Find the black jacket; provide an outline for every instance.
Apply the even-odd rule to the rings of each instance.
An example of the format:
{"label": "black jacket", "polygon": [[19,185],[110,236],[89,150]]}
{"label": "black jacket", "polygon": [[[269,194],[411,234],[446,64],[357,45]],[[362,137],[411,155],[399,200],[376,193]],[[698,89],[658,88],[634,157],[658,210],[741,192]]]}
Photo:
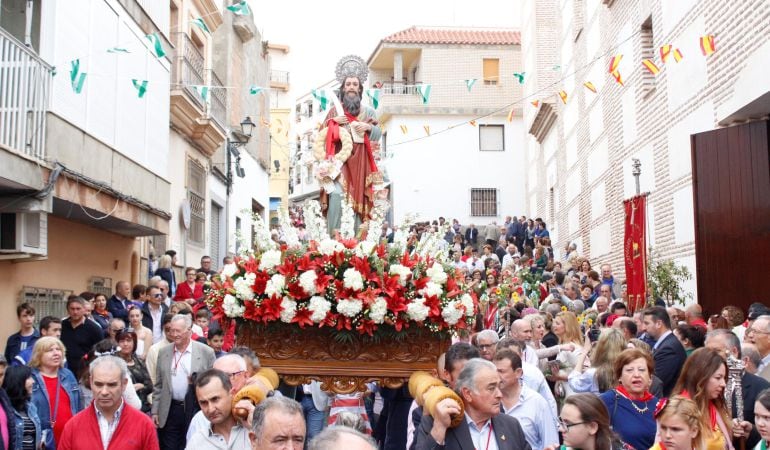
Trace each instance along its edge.
{"label": "black jacket", "polygon": [[[474,450],[475,446],[471,438],[470,431],[467,421],[463,420],[459,427],[447,429],[444,445],[439,445],[430,434],[433,424],[433,417],[424,415],[416,435],[415,450]],[[502,413],[492,417],[492,426],[498,450],[532,450],[517,419]]]}
{"label": "black jacket", "polygon": [[[142,305],[141,310],[143,314],[142,321],[142,325],[152,331],[153,329],[153,319],[149,308],[149,304],[150,303],[146,302]],[[169,308],[165,303],[161,302],[160,307],[161,305],[161,321],[163,316],[168,313]]]}
{"label": "black jacket", "polygon": [[686,353],[682,345],[673,333],[667,336],[653,352],[655,367],[654,374],[660,378],[663,384],[663,396],[669,396],[675,385],[681,370],[687,358]]}

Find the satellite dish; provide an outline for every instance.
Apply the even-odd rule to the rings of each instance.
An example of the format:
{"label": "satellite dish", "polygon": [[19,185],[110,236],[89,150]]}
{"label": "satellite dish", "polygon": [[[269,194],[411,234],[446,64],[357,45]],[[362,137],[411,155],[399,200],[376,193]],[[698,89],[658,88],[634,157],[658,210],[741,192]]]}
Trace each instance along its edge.
{"label": "satellite dish", "polygon": [[185,229],[189,229],[191,222],[191,207],[188,199],[183,199],[181,205],[181,214],[182,224]]}

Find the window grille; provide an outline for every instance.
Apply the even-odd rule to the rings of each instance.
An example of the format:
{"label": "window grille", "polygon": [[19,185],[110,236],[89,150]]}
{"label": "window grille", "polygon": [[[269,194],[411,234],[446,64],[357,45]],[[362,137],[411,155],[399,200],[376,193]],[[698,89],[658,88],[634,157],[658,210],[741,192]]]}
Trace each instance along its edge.
{"label": "window grille", "polygon": [[28,303],[34,307],[36,311],[36,326],[40,319],[47,316],[52,316],[62,318],[67,316],[66,303],[68,296],[73,294],[73,291],[69,290],[23,286],[20,296],[20,301]]}
{"label": "window grille", "polygon": [[188,160],[188,200],[190,204],[191,216],[189,233],[188,234],[188,240],[193,243],[200,245],[204,245],[205,241],[205,191],[206,181],[205,168],[192,160]]}
{"label": "window grille", "polygon": [[471,216],[476,217],[493,217],[497,216],[498,202],[497,193],[497,189],[493,188],[471,188]]}
{"label": "window grille", "polygon": [[93,276],[89,280],[88,286],[89,286],[88,290],[93,293],[98,294],[103,294],[108,298],[113,294],[112,282],[111,278]]}

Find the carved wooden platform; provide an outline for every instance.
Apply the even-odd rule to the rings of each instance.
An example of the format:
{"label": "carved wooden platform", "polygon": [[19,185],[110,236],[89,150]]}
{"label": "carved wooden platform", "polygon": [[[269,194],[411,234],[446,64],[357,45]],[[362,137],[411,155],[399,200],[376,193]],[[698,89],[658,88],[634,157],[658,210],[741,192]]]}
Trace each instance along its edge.
{"label": "carved wooden platform", "polygon": [[351,342],[339,342],[331,335],[335,330],[324,328],[309,328],[301,329],[294,325],[268,327],[252,322],[243,322],[238,325],[238,345],[244,345],[254,350],[260,359],[261,365],[274,369],[288,385],[298,385],[308,383],[312,380],[321,381],[321,389],[331,392],[346,393],[366,390],[366,382],[377,381],[381,386],[393,388],[401,386],[415,370],[435,370],[438,358],[451,344],[450,338],[432,334],[427,330],[414,327],[406,330],[406,337],[401,340],[386,340],[376,343],[357,335]]}

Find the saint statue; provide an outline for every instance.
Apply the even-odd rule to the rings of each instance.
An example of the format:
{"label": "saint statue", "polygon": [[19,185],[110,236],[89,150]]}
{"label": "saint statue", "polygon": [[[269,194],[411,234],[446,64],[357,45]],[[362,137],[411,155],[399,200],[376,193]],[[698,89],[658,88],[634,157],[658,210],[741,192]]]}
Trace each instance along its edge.
{"label": "saint statue", "polygon": [[[326,215],[328,231],[331,236],[341,227],[343,197],[350,205],[355,213],[355,229],[369,219],[375,200],[375,188],[381,185],[383,177],[377,167],[372,148],[379,140],[381,135],[374,109],[362,104],[362,95],[369,70],[362,58],[352,55],[341,59],[336,68],[336,77],[340,84],[338,99],[330,109],[323,122],[313,149],[314,158],[327,176],[322,185],[320,199],[322,210]],[[322,169],[329,165],[331,169]]]}

